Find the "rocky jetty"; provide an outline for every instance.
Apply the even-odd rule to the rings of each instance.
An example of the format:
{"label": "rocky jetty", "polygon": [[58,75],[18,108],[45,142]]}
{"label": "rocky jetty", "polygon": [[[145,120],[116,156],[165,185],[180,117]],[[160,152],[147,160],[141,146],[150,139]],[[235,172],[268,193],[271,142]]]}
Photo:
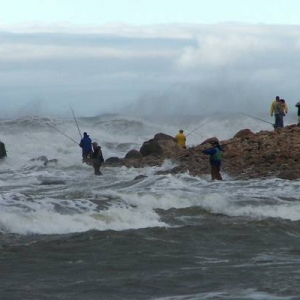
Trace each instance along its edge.
{"label": "rocky jetty", "polygon": [[[244,129],[236,133],[232,139],[218,141],[224,151],[221,171],[236,179],[241,179],[275,177],[292,180],[300,178],[300,128],[295,125],[291,125],[283,128],[272,131],[262,131],[255,133],[248,129]],[[144,142],[139,150],[133,149],[123,158],[107,159],[104,165],[111,166],[122,166],[141,168],[140,167],[161,165],[165,159],[171,159],[177,166],[167,171],[162,171],[159,173],[177,173],[188,172],[193,176],[199,176],[210,173],[209,157],[201,152],[210,146],[210,142],[217,138],[213,137],[201,142],[199,145],[185,149],[178,146],[172,137],[163,133],[157,133],[152,140]]]}

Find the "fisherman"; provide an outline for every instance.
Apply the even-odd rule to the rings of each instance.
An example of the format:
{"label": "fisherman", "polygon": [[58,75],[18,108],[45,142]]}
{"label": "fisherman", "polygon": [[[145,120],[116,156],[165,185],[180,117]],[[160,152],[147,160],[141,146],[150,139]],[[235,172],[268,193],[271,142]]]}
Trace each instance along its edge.
{"label": "fisherman", "polygon": [[283,111],[279,96],[276,96],[275,100],[273,101],[271,105],[270,110],[271,117],[272,117],[274,113],[275,118],[275,121],[274,128],[282,128],[283,126]]}
{"label": "fisherman", "polygon": [[286,103],[284,99],[280,99],[280,108],[279,113],[281,114],[281,118],[280,119],[281,123],[280,124],[282,129],[284,127],[284,123],[283,118],[288,112],[288,108]]}
{"label": "fisherman", "polygon": [[284,115],[286,115],[288,112],[288,107],[284,99],[280,99],[282,110]]}
{"label": "fisherman", "polygon": [[82,149],[82,162],[87,162],[88,160],[88,158],[92,152],[92,142],[87,132],[84,132],[83,137],[80,142],[79,145]]}
{"label": "fisherman", "polygon": [[300,100],[296,103],[295,107],[299,108],[298,109],[297,113],[298,117],[298,121],[297,126],[300,127]]}
{"label": "fisherman", "polygon": [[184,130],[180,129],[178,134],[175,136],[175,140],[179,146],[184,147],[182,148],[186,149],[186,137],[184,133],[183,134]]}
{"label": "fisherman", "polygon": [[93,148],[93,152],[92,152],[90,157],[91,157],[93,168],[94,166],[94,174],[97,175],[102,175],[102,173],[100,171],[101,164],[105,161],[104,160],[101,148],[96,141],[92,143]]}
{"label": "fisherman", "polygon": [[223,180],[221,175],[220,170],[222,158],[222,149],[217,140],[215,140],[211,142],[212,147],[208,149],[201,151],[205,154],[210,155],[211,175],[212,180]]}

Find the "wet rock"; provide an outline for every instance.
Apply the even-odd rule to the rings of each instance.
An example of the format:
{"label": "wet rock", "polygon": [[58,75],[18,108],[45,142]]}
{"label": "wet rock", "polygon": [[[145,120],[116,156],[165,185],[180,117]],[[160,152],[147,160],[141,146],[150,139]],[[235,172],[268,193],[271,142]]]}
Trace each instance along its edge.
{"label": "wet rock", "polygon": [[171,140],[175,142],[176,142],[175,138],[169,135],[162,133],[157,133],[156,135],[155,133],[154,140],[158,141],[163,140]]}
{"label": "wet rock", "polygon": [[143,143],[142,147],[140,148],[140,152],[142,155],[143,156],[155,155],[158,156],[162,155],[163,151],[162,148],[157,140],[152,139]]}
{"label": "wet rock", "polygon": [[56,165],[58,162],[58,160],[56,159],[51,159],[44,162],[45,167],[46,166],[51,165]]}
{"label": "wet rock", "polygon": [[209,138],[203,141],[203,143],[202,141],[200,145],[210,144],[215,141],[219,142],[219,141],[216,137],[212,137],[210,138]]}
{"label": "wet rock", "polygon": [[120,166],[118,165],[122,164],[122,159],[121,159],[118,157],[111,157],[105,160],[105,162],[106,165],[111,165]]}
{"label": "wet rock", "polygon": [[5,144],[4,143],[0,141],[0,159],[1,159],[7,156],[6,147],[5,149]]}
{"label": "wet rock", "polygon": [[242,130],[241,130],[235,134],[233,138],[238,138],[242,139],[242,140],[247,138],[251,138],[254,134],[250,129],[244,129]]}
{"label": "wet rock", "polygon": [[[241,179],[254,178],[276,177],[288,179],[292,180],[300,177],[298,170],[300,170],[300,128],[294,124],[278,130],[266,131],[261,131],[255,134],[248,129],[243,129],[236,133],[233,138],[219,142],[223,150],[223,158],[221,171],[226,173],[233,178]],[[184,150],[173,141],[172,137],[165,138],[164,134],[160,133],[156,135],[159,138],[144,142],[140,150],[142,157],[140,160],[127,159],[122,160],[122,165],[139,168],[147,166],[161,166],[166,159],[171,159],[177,166],[169,170],[160,171],[156,174],[172,174],[186,172],[194,176],[200,176],[210,174],[210,170],[209,157],[201,152],[210,146],[210,142],[218,139],[214,137],[209,138],[197,145]]]}
{"label": "wet rock", "polygon": [[134,180],[141,180],[146,178],[149,176],[143,175],[139,175],[135,177]]}
{"label": "wet rock", "polygon": [[144,156],[150,156],[148,155],[157,156],[161,156],[166,158],[170,158],[179,155],[185,151],[185,149],[178,145],[173,138],[167,135],[164,136],[167,138],[161,138],[164,137],[161,133],[160,137],[157,141],[157,139],[152,139],[145,142],[143,144],[140,150],[140,153]]}
{"label": "wet rock", "polygon": [[291,170],[285,170],[279,173],[277,177],[282,179],[295,180],[300,178],[300,170],[297,170],[293,169]]}
{"label": "wet rock", "polygon": [[30,159],[30,161],[38,161],[47,162],[48,160],[49,159],[45,156],[41,156],[39,157]]}
{"label": "wet rock", "polygon": [[125,158],[128,159],[140,159],[142,158],[142,154],[137,150],[133,149],[126,153]]}

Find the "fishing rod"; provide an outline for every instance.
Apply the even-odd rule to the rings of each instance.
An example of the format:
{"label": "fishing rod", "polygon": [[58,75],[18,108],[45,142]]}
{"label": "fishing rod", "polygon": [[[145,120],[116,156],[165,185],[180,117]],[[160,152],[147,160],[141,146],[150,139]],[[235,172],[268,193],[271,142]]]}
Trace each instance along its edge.
{"label": "fishing rod", "polygon": [[50,122],[49,125],[63,135],[78,145],[79,145],[78,142],[77,142],[73,139],[61,131],[52,124]]}
{"label": "fishing rod", "polygon": [[74,111],[70,103],[69,103],[73,116],[75,122],[80,136],[82,139],[82,135],[76,118],[75,115]]}
{"label": "fishing rod", "polygon": [[270,122],[264,120],[250,115],[244,113],[240,113],[246,116],[250,117],[254,119],[256,119],[263,122],[270,124],[274,127],[274,124]]}
{"label": "fishing rod", "polygon": [[199,129],[204,125],[211,121],[212,120],[209,120],[203,123],[198,127],[186,135],[186,137],[192,133]]}

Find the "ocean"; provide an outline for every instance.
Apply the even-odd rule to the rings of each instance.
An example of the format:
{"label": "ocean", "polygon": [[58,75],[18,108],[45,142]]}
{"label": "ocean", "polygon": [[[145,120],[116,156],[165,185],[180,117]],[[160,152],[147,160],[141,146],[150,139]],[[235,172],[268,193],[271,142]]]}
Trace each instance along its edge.
{"label": "ocean", "polygon": [[[192,177],[188,173],[173,175],[156,175],[156,171],[169,169],[176,164],[167,159],[162,166],[141,168],[111,167],[100,168],[104,176],[95,176],[92,168],[81,162],[80,136],[73,118],[37,116],[0,119],[0,140],[5,143],[8,156],[0,162],[0,300],[66,300],[123,299],[180,300],[209,299],[278,300],[300,299],[300,180],[292,181],[275,178],[264,179],[238,180],[222,172],[224,181],[214,182],[210,180],[209,169],[204,177]],[[234,115],[138,117],[109,114],[93,117],[77,117],[80,132],[86,131],[92,139],[101,145],[104,159],[115,156],[122,157],[131,149],[139,149],[144,142],[160,132],[175,135],[179,129],[184,129],[187,136],[187,147],[197,145],[207,138],[215,136],[221,140],[232,138],[235,133],[242,129],[249,128],[254,132],[273,129],[270,124],[239,114]],[[58,161],[45,165],[40,159],[41,155]],[[290,123],[296,123],[297,116],[291,116]],[[274,121],[268,116],[267,121]]]}

